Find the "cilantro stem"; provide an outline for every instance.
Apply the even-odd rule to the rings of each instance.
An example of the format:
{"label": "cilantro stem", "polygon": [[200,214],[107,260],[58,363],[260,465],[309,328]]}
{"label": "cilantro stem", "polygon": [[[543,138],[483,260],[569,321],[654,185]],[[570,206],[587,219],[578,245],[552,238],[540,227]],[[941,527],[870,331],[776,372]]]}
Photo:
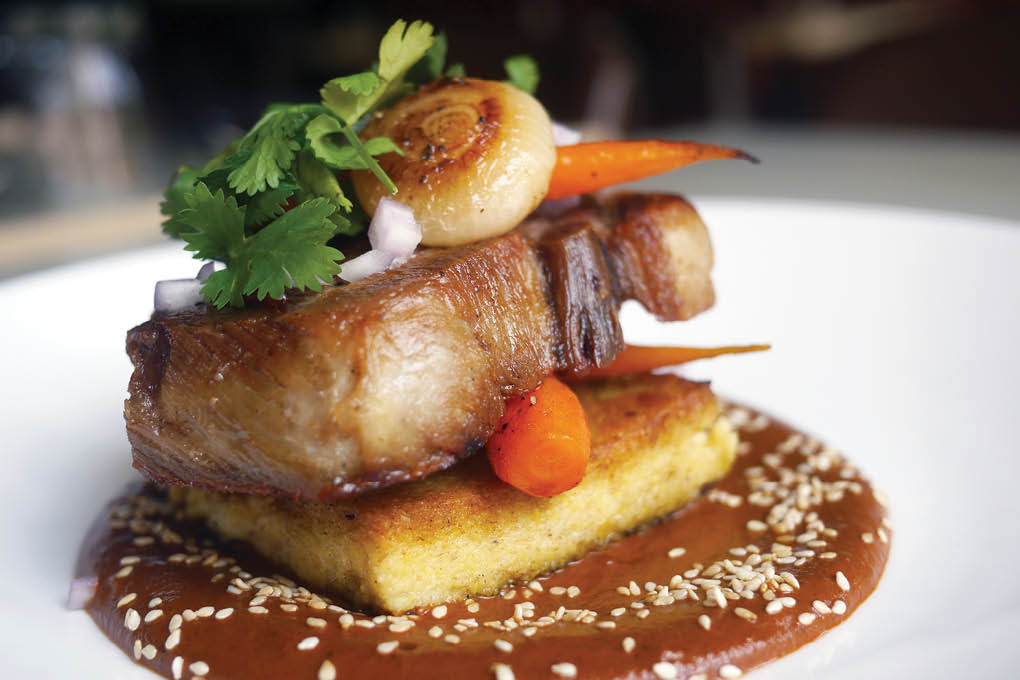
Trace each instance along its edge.
{"label": "cilantro stem", "polygon": [[394,183],[383,170],[374,157],[368,151],[359,137],[350,126],[345,125],[340,129],[360,158],[364,161],[368,168],[375,176],[388,190],[392,194],[396,194],[398,190]]}

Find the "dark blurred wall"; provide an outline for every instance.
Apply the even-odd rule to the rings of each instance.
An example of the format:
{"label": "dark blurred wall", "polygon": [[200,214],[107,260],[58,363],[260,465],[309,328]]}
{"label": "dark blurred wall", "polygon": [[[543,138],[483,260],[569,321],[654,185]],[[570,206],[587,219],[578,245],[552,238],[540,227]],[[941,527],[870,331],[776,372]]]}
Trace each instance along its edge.
{"label": "dark blurred wall", "polygon": [[450,36],[450,60],[465,62],[471,75],[501,79],[503,58],[523,51],[537,57],[543,78],[537,93],[557,120],[592,123],[605,134],[704,121],[961,127],[992,130],[1020,130],[1020,47],[1020,3],[965,0],[817,1],[589,2],[541,0],[419,3],[385,0],[351,3],[282,1],[168,0],[148,3],[13,3],[0,8],[0,216],[63,200],[65,204],[157,188],[178,162],[199,162],[252,122],[268,100],[315,100],[319,86],[329,78],[363,69],[375,58],[379,38],[394,18],[426,18]]}

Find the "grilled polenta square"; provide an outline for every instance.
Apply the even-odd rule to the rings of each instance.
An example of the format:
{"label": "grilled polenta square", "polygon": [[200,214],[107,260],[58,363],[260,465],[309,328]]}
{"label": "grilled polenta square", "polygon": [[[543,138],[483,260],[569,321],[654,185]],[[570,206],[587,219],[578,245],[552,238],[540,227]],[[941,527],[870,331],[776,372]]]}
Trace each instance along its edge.
{"label": "grilled polenta square", "polygon": [[176,488],[171,494],[189,516],[203,519],[224,538],[242,539],[313,586],[339,593],[356,604],[393,613],[468,596],[494,594],[507,584],[553,570],[639,525],[672,512],[696,496],[704,485],[722,477],[734,461],[737,439],[708,384],[690,382],[673,375],[645,375],[576,384],[574,388],[589,418],[593,454],[584,478],[576,488],[551,498],[531,497],[495,478],[484,455],[476,455],[447,470],[421,480],[376,491],[331,505],[251,495],[226,495],[195,489]]}

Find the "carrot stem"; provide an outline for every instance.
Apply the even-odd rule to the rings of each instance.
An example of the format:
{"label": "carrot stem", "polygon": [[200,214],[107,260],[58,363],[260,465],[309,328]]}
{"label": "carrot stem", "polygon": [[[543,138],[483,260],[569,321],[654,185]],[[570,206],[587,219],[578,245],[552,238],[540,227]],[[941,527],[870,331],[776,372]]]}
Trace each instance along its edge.
{"label": "carrot stem", "polygon": [[682,364],[692,361],[724,355],[769,350],[771,345],[763,344],[756,345],[726,346],[704,348],[694,347],[644,346],[627,345],[610,364],[592,369],[584,376],[569,376],[569,379],[598,379],[630,374],[647,372],[655,369]]}
{"label": "carrot stem", "polygon": [[610,186],[659,174],[704,160],[739,158],[758,163],[756,158],[740,150],[725,147],[686,141],[641,140],[593,142],[557,147],[557,158],[546,199],[553,200],[597,191]]}

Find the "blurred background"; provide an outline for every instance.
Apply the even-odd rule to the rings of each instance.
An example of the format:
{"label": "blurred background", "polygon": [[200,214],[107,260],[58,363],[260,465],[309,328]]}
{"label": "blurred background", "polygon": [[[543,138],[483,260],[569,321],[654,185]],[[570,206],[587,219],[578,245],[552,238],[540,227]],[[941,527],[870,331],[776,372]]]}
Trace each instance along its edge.
{"label": "blurred background", "polygon": [[419,3],[384,0],[345,3],[266,0],[168,0],[157,2],[7,2],[0,11],[0,277],[159,240],[158,195],[177,165],[202,163],[254,122],[267,101],[313,100],[325,80],[364,69],[375,57],[379,38],[395,18],[426,18],[449,36],[450,62],[464,62],[472,76],[503,78],[502,59],[521,52],[533,55],[542,69],[538,95],[555,119],[584,129],[588,138],[649,135],[693,139],[742,147],[762,158],[763,166],[719,162],[685,169],[652,184],[700,195],[729,195],[883,203],[1020,218],[1020,3],[973,0],[759,0],[588,2],[540,0]]}

